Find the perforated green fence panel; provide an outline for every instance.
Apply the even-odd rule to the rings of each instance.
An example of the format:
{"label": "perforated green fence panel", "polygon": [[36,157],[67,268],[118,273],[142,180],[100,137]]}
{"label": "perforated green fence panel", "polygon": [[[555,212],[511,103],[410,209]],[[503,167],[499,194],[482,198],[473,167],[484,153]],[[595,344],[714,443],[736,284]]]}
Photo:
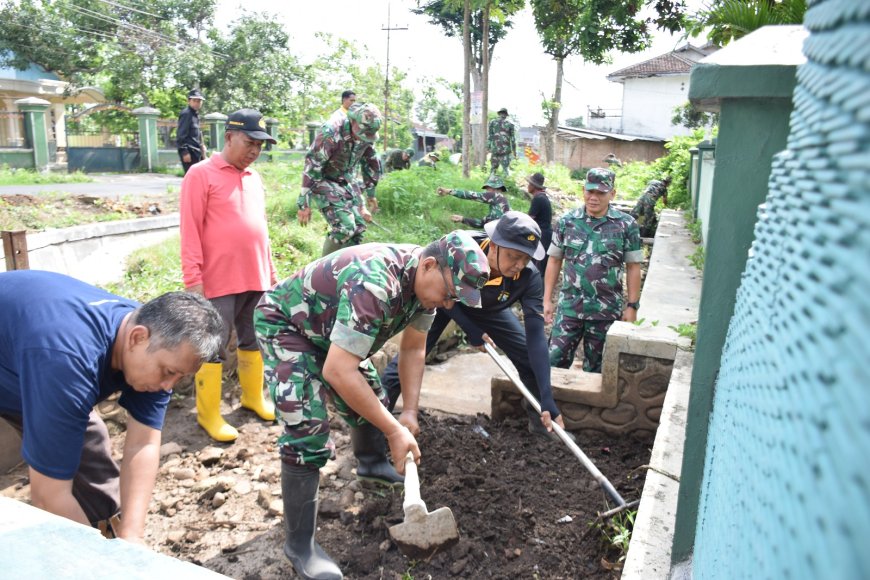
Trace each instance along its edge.
{"label": "perforated green fence panel", "polygon": [[787,149],[774,159],[767,202],[760,208],[752,250],[743,275],[723,354],[714,400],[694,548],[693,574],[695,578],[870,578],[870,0],[829,0],[811,2],[804,21],[811,34],[803,48],[809,62],[799,68]]}

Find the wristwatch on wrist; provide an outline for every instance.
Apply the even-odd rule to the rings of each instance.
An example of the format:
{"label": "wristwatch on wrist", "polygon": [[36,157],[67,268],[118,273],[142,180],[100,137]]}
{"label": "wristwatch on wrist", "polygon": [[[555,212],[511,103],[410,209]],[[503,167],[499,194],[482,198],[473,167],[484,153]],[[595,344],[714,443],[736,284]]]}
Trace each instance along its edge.
{"label": "wristwatch on wrist", "polygon": [[639,308],[639,301],[634,301],[636,302],[627,302],[626,304],[626,308],[632,308],[637,311]]}

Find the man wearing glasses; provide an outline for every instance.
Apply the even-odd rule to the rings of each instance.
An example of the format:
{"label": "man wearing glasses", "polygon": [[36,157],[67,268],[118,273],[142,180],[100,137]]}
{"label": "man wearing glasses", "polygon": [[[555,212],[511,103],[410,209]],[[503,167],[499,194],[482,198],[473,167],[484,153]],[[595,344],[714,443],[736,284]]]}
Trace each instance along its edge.
{"label": "man wearing glasses", "polygon": [[[483,341],[489,339],[504,352],[517,370],[522,381],[541,403],[543,412],[540,416],[530,407],[525,407],[529,419],[528,430],[533,434],[556,437],[549,431],[551,419],[565,427],[552,395],[547,340],[544,327],[542,300],[543,287],[540,273],[530,261],[545,257],[540,228],[528,214],[509,210],[503,217],[484,225],[485,232],[473,233],[473,238],[486,255],[490,270],[490,279],[481,291],[481,308],[469,308],[461,302],[448,309],[438,309],[426,340],[427,353],[435,347],[441,335],[451,320],[455,321],[467,335],[469,343],[483,350]],[[404,382],[398,367],[398,359],[394,358],[386,368],[380,381],[390,396],[390,411],[394,407],[400,394],[403,398],[403,407],[417,408],[417,400],[410,397],[413,393],[405,393]],[[517,302],[523,310],[523,324],[511,308]]]}
{"label": "man wearing glasses", "polygon": [[[368,244],[342,249],[311,263],[264,294],[254,314],[255,329],[266,364],[265,378],[276,407],[277,418],[285,430],[278,440],[282,464],[282,489],[287,537],[283,548],[300,577],[342,578],[338,567],[313,540],[316,522],[319,470],[334,454],[335,446],[330,437],[327,401],[331,401],[338,414],[350,425],[352,446],[358,461],[357,477],[390,485],[403,483],[404,461],[409,452],[419,461],[420,451],[414,436],[419,432],[417,409],[407,405],[397,421],[387,408],[388,398],[369,359],[392,336],[403,330],[400,346],[399,368],[409,400],[418,398],[424,368],[426,335],[436,308],[451,308],[457,301],[471,308],[480,307],[480,290],[491,273],[483,251],[467,232],[455,231],[428,245]],[[387,442],[398,473],[386,458]]]}

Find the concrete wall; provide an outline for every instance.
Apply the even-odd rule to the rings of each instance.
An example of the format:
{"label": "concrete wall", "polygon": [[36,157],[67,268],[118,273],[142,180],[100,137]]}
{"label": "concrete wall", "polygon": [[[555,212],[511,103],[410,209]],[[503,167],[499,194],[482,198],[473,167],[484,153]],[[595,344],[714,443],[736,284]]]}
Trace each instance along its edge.
{"label": "concrete wall", "polygon": [[623,84],[622,133],[633,135],[640,135],[668,139],[673,137],[690,135],[693,130],[671,124],[674,108],[688,102],[689,75],[662,76],[626,79]]}
{"label": "concrete wall", "polygon": [[692,549],[712,401],[728,324],[732,315],[738,287],[754,235],[757,208],[765,199],[772,157],[786,146],[797,64],[801,59],[800,46],[807,33],[799,26],[772,26],[760,29],[731,44],[696,64],[692,74],[690,97],[699,107],[720,112],[720,127],[716,147],[716,169],[713,179],[713,192],[705,242],[706,253],[688,419],[674,555],[678,560],[689,557]]}
{"label": "concrete wall", "polygon": [[[97,223],[31,234],[27,234],[28,259],[30,269],[46,270],[66,274],[92,284],[102,284],[120,279],[124,275],[127,257],[136,249],[158,243],[178,233],[178,213],[166,216]],[[0,261],[0,271],[5,271],[5,261]]]}
{"label": "concrete wall", "polygon": [[32,169],[34,166],[33,150],[28,148],[11,148],[7,149],[0,149],[0,165],[7,165],[11,168],[21,168]]}
{"label": "concrete wall", "polygon": [[[799,49],[807,61],[798,68],[787,145],[772,160],[749,257],[740,274],[740,286],[720,357],[709,425],[691,565],[694,578],[830,578],[847,579],[870,578],[870,480],[867,473],[870,456],[870,337],[870,297],[867,290],[870,279],[870,72],[867,49],[870,32],[870,3],[818,0],[811,3],[803,22],[810,33]],[[769,137],[757,129],[746,136],[755,141]],[[723,136],[721,132],[717,156],[722,160]],[[710,250],[718,237],[712,228]],[[687,447],[693,437],[687,426]],[[682,520],[682,500],[677,523]]]}
{"label": "concrete wall", "polygon": [[604,164],[604,158],[610,153],[614,153],[621,161],[638,161],[651,162],[665,155],[664,143],[645,141],[627,141],[612,139],[587,139],[581,138],[570,140],[559,137],[556,143],[555,160],[571,169],[598,167]]}

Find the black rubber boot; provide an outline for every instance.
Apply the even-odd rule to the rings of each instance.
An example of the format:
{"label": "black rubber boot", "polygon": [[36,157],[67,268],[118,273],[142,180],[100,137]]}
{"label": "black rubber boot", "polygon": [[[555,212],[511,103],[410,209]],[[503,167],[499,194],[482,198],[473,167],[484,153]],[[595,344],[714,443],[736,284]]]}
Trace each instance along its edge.
{"label": "black rubber boot", "polygon": [[339,580],[344,577],[338,566],[322,549],[314,539],[316,527],[318,503],[319,469],[306,466],[290,466],[282,463],[282,492],[286,538],[284,546],[284,552],[298,575],[307,580]]}
{"label": "black rubber boot", "polygon": [[400,486],[404,484],[404,478],[394,468],[388,459],[386,454],[387,446],[384,434],[369,422],[359,427],[352,427],[350,431],[353,451],[358,461],[357,478],[363,481],[389,486]]}

